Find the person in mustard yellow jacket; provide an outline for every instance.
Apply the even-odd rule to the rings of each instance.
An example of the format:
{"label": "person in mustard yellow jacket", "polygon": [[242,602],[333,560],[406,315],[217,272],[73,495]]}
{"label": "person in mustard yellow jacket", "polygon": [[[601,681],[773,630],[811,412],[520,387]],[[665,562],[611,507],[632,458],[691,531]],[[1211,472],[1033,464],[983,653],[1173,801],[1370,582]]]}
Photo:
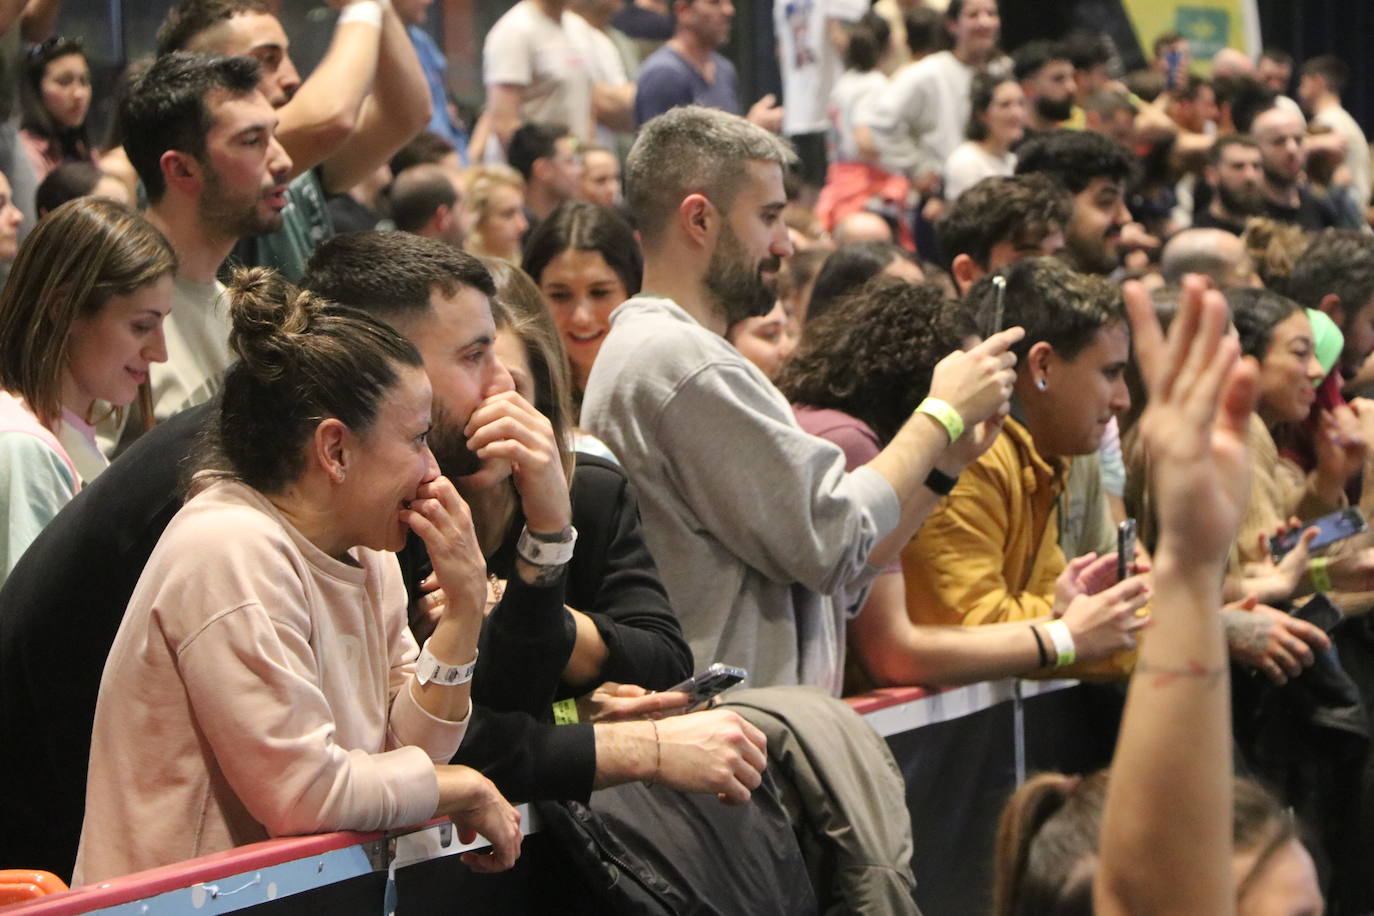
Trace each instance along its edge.
{"label": "person in mustard yellow jacket", "polygon": [[1137,574],[1117,584],[1114,555],[1071,568],[1058,541],[1071,457],[1096,452],[1109,420],[1130,405],[1124,374],[1130,351],[1129,331],[1119,288],[1101,278],[1078,274],[1051,257],[1022,259],[972,288],[965,305],[980,330],[990,331],[1000,310],[1002,326],[1023,325],[1027,335],[1015,348],[1018,359],[1012,413],[994,446],[961,473],[952,491],[902,553],[908,613],[917,624],[974,625],[1045,619],[1046,661],[1040,675],[1115,678],[1130,672],[1136,655],[1132,649],[1091,664],[1073,664],[1075,650],[1066,628],[1053,625],[1072,600],[1098,600],[1104,613],[1137,614],[1144,624],[1145,577]]}

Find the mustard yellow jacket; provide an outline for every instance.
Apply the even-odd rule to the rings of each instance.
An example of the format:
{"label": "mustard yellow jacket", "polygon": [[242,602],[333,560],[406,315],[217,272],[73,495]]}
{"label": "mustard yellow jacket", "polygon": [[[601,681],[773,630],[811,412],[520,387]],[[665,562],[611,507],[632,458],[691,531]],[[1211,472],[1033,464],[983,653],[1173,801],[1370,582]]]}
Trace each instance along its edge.
{"label": "mustard yellow jacket", "polygon": [[[965,469],[950,496],[931,515],[902,554],[908,614],[915,623],[942,625],[977,625],[1050,617],[1056,580],[1067,564],[1058,542],[1059,501],[1067,483],[1068,461],[1040,457],[1026,428],[1009,418],[998,440],[977,462]],[[1130,674],[1136,654],[1130,651],[1099,661],[1039,672],[1031,676],[1117,679]]]}

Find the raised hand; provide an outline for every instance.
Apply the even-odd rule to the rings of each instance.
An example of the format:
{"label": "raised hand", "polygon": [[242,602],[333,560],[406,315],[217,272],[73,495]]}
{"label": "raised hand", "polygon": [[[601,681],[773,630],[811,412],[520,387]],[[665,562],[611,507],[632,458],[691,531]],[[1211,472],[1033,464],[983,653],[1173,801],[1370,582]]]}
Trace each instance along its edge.
{"label": "raised hand", "polygon": [[1140,284],[1128,283],[1122,288],[1132,323],[1136,355],[1150,398],[1140,424],[1159,513],[1161,548],[1171,547],[1173,560],[1185,567],[1220,566],[1234,540],[1248,498],[1250,471],[1246,437],[1248,421],[1257,396],[1257,375],[1253,362],[1239,360],[1239,343],[1228,332],[1226,302],[1220,293],[1208,290],[1199,276],[1186,276],[1181,304],[1166,339],[1161,331],[1149,295]]}
{"label": "raised hand", "polygon": [[966,351],[955,351],[940,361],[933,372],[929,396],[949,403],[963,418],[966,430],[995,417],[1005,416],[1016,377],[1015,372],[1016,356],[1008,349],[1024,337],[1024,329],[1017,327],[1002,331]]}
{"label": "raised hand", "polygon": [[572,522],[568,481],[561,462],[552,426],[547,418],[516,391],[505,391],[488,398],[472,414],[464,431],[469,438],[468,447],[484,461],[504,461],[510,465],[529,530],[545,533],[560,533]]}

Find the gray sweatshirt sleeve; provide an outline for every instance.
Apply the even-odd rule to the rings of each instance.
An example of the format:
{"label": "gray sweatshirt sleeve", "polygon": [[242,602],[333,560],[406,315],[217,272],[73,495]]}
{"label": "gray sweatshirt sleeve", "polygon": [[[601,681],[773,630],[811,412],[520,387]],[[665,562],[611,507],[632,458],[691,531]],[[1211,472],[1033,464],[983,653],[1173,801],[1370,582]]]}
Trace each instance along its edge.
{"label": "gray sweatshirt sleeve", "polygon": [[900,508],[895,492],[879,473],[863,467],[846,474],[844,454],[837,446],[801,431],[776,392],[765,388],[741,366],[711,363],[686,378],[664,405],[656,421],[656,436],[676,487],[703,527],[742,561],[778,583],[799,583],[821,594],[835,594],[872,573],[867,559],[872,549],[899,522]]}

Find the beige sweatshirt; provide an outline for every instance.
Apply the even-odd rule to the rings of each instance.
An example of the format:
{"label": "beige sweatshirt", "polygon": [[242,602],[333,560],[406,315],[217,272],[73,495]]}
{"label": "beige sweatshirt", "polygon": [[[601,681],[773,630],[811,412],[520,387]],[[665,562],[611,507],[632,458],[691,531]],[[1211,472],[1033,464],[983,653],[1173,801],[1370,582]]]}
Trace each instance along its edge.
{"label": "beige sweatshirt", "polygon": [[467,725],[433,718],[416,704],[409,690],[418,649],[407,627],[405,595],[397,560],[391,554],[354,547],[350,563],[334,559],[312,545],[260,494],[244,485],[221,480],[191,498],[168,526],[140,578],[104,669],[94,725],[83,830],[73,884],[91,883],[277,836],[346,829],[379,829],[417,823],[433,815],[439,796],[433,763],[450,760]]}

